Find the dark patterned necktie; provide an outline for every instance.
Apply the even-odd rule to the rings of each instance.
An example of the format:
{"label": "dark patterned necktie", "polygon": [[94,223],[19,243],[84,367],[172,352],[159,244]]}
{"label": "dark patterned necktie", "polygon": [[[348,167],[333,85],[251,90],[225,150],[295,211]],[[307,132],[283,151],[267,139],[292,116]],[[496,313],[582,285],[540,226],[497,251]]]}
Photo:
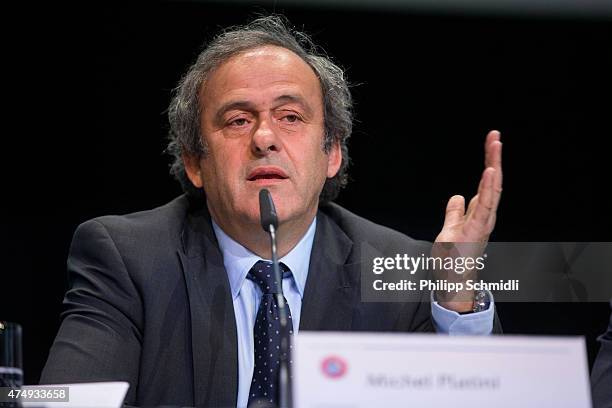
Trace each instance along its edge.
{"label": "dark patterned necktie", "polygon": [[[274,276],[272,262],[259,261],[249,271],[248,278],[255,282],[261,289],[263,293],[257,313],[254,329],[254,370],[249,395],[248,407],[277,407],[279,398],[279,372],[281,352],[281,332],[280,315],[275,295],[278,291],[278,286]],[[291,315],[288,304],[285,299],[288,315],[288,333],[293,334]],[[286,265],[280,263],[281,276],[290,270]]]}

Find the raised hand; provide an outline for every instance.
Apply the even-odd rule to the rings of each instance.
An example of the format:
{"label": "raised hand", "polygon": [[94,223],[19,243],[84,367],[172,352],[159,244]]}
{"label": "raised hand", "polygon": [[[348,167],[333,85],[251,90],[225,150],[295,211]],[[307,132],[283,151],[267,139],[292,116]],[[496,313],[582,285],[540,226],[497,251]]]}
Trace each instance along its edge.
{"label": "raised hand", "polygon": [[[433,256],[465,256],[478,257],[482,252],[496,223],[496,214],[502,191],[502,145],[499,132],[494,130],[488,133],[485,143],[485,168],[482,174],[477,193],[471,200],[465,212],[465,198],[460,195],[452,196],[448,201],[444,223],[442,230],[437,236],[433,251]],[[442,307],[460,312],[471,310],[472,305],[473,293],[450,294],[438,291],[438,298]],[[453,281],[457,281],[474,278],[474,273],[469,273],[462,276],[450,271],[444,278]],[[465,254],[463,250],[458,250],[458,246],[446,246],[439,243],[477,243],[481,245],[459,246],[463,249],[470,248]]]}
{"label": "raised hand", "polygon": [[499,132],[494,130],[488,133],[485,143],[485,168],[482,174],[477,193],[470,201],[466,213],[465,208],[465,200],[463,196],[459,195],[452,196],[448,201],[443,229],[436,238],[436,242],[487,242],[490,235],[495,225],[496,214],[502,191],[502,145]]}

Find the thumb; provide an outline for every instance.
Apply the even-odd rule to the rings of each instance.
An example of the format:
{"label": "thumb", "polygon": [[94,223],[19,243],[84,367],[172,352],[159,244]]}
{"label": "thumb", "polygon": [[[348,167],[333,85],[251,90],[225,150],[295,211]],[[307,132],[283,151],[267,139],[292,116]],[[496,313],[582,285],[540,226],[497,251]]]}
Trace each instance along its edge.
{"label": "thumb", "polygon": [[450,227],[459,223],[462,221],[465,214],[465,200],[463,196],[459,195],[453,195],[449,200],[446,209],[444,224],[443,228]]}

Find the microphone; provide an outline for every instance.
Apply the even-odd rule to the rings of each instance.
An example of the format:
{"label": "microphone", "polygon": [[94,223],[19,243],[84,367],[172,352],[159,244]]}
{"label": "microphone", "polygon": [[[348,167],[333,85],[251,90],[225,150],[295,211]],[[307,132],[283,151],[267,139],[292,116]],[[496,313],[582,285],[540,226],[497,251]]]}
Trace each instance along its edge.
{"label": "microphone", "polygon": [[270,234],[272,265],[275,280],[277,283],[277,289],[275,294],[279,310],[279,317],[281,329],[280,333],[281,337],[280,354],[279,381],[279,404],[280,408],[292,408],[291,383],[290,367],[288,363],[290,360],[290,351],[289,344],[290,342],[288,326],[288,314],[282,287],[282,279],[277,253],[276,230],[278,226],[278,218],[274,203],[270,192],[266,189],[262,189],[259,194],[260,214],[261,227]]}
{"label": "microphone", "polygon": [[262,189],[259,194],[260,214],[261,223],[262,227],[266,232],[270,232],[270,228],[272,225],[274,229],[278,229],[278,219],[274,203],[270,192],[266,189]]}

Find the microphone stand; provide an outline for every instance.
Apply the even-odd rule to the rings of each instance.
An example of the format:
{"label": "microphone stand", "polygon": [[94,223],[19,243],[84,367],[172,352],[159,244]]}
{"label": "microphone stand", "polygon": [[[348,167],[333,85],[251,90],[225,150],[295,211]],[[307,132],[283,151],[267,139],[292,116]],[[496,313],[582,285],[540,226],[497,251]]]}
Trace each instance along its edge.
{"label": "microphone stand", "polygon": [[278,225],[278,220],[274,204],[270,192],[266,189],[262,189],[259,194],[261,223],[263,228],[270,236],[271,246],[272,266],[275,280],[277,283],[277,289],[275,295],[279,310],[279,317],[281,329],[280,333],[281,337],[280,351],[279,384],[279,408],[292,408],[291,378],[289,360],[290,362],[290,336],[288,328],[288,314],[282,287],[282,277],[278,260],[277,252],[276,229]]}

